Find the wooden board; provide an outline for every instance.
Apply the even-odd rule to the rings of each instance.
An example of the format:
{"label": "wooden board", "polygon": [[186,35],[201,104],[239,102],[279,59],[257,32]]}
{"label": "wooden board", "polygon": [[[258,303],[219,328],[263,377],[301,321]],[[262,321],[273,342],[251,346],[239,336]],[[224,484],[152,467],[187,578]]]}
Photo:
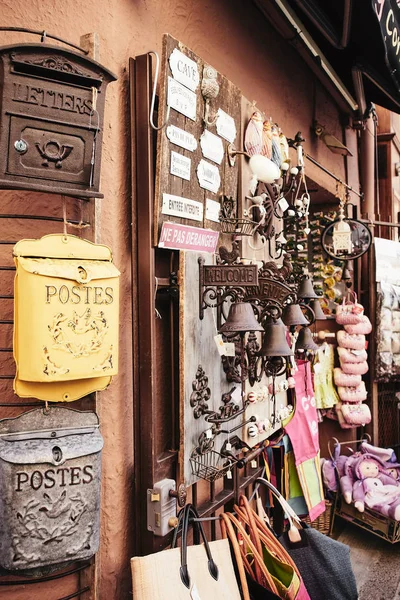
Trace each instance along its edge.
{"label": "wooden board", "polygon": [[[216,125],[205,125],[203,119],[205,112],[205,101],[202,95],[201,88],[203,69],[206,63],[192,51],[169,35],[163,37],[163,45],[159,91],[159,102],[158,121],[159,127],[166,122],[168,111],[167,102],[168,78],[173,76],[168,58],[176,48],[196,63],[200,79],[196,92],[197,102],[196,118],[195,122],[171,107],[167,125],[158,132],[155,194],[154,245],[158,244],[162,224],[168,221],[220,231],[220,224],[206,218],[206,198],[219,202],[222,195],[237,197],[238,172],[240,160],[232,168],[228,163],[226,151],[229,142],[219,136],[223,143],[224,155],[220,166],[203,156],[200,144],[200,137],[206,129],[217,136]],[[240,133],[241,95],[240,90],[218,72],[217,77],[219,88],[218,96],[210,101],[210,120],[216,115],[218,108],[222,110],[234,119],[237,132],[235,143],[237,149],[241,137]],[[163,193],[190,199],[202,203],[204,208],[202,221],[162,214]],[[202,158],[219,169],[221,184],[217,194],[200,187],[197,175],[197,168]],[[192,152],[170,142],[167,136],[168,125],[172,125],[192,134],[197,141],[197,149]],[[170,173],[171,163],[171,150],[191,160],[191,171],[190,182]]]}
{"label": "wooden board", "polygon": [[[208,379],[208,385],[211,391],[211,396],[208,405],[210,410],[218,410],[222,403],[221,396],[235,387],[239,388],[240,384],[228,383],[214,339],[217,333],[216,320],[216,309],[206,308],[203,320],[199,320],[199,270],[198,261],[199,257],[204,258],[206,264],[215,264],[215,258],[208,254],[200,254],[193,252],[181,252],[179,272],[180,278],[180,428],[181,435],[180,465],[186,487],[199,480],[192,472],[190,457],[193,450],[198,444],[199,435],[211,427],[202,415],[198,420],[194,416],[194,409],[189,405],[197,370],[200,364]],[[222,429],[229,430],[244,422],[254,414],[259,419],[270,419],[273,411],[273,403],[265,397],[263,400],[250,405],[242,415],[222,425]],[[272,434],[274,429],[262,433],[251,439],[246,432],[249,425],[245,424],[234,433],[252,447]],[[257,393],[267,386],[270,381],[264,374],[261,381],[252,388],[246,381],[246,394],[253,390]],[[214,449],[218,452],[229,436],[221,432],[214,440]],[[285,406],[287,402],[285,391],[277,394],[277,407]],[[283,378],[276,378],[278,383]]]}

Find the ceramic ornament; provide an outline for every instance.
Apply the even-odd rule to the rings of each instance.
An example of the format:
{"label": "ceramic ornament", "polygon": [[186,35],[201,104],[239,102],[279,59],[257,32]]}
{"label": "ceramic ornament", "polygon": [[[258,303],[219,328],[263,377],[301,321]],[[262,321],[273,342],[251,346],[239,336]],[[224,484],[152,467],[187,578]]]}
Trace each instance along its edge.
{"label": "ceramic ornament", "polygon": [[272,153],[271,160],[280,168],[281,165],[283,161],[282,160],[280,146],[280,141],[279,134],[278,130],[276,126],[273,126],[271,130],[272,134]]}
{"label": "ceramic ornament", "polygon": [[262,147],[261,154],[265,156],[271,160],[272,154],[272,126],[270,121],[266,121],[263,123],[262,140]]}
{"label": "ceramic ornament", "polygon": [[244,144],[246,152],[251,156],[262,153],[263,135],[263,125],[261,112],[255,111],[251,117],[247,125],[244,138]]}
{"label": "ceramic ornament", "polygon": [[289,147],[286,136],[281,132],[280,132],[279,136],[280,146],[281,158],[283,163],[288,163],[289,161]]}

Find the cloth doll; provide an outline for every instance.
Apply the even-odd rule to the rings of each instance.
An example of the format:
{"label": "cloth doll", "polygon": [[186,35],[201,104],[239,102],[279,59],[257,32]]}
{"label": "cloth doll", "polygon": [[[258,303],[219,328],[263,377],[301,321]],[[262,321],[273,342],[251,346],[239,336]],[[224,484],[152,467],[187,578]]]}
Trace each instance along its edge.
{"label": "cloth doll", "polygon": [[381,460],[370,454],[365,453],[358,457],[352,464],[352,469],[354,480],[352,495],[355,508],[361,512],[364,512],[365,506],[372,508],[385,516],[389,516],[395,519],[400,519],[400,486],[396,484],[392,476],[385,474],[385,465]]}
{"label": "cloth doll", "polygon": [[352,495],[355,477],[353,471],[353,464],[357,461],[360,456],[360,452],[356,452],[348,457],[346,457],[346,461],[341,465],[342,470],[342,474],[340,477],[340,488],[343,497],[346,503],[350,504],[352,501]]}
{"label": "cloth doll", "polygon": [[385,473],[386,473],[392,477],[396,481],[399,486],[400,484],[400,463],[385,462]]}
{"label": "cloth doll", "polygon": [[364,480],[365,501],[365,505],[384,515],[394,519],[400,521],[400,488],[398,485],[388,484],[384,485],[380,479],[372,477],[369,477]]}

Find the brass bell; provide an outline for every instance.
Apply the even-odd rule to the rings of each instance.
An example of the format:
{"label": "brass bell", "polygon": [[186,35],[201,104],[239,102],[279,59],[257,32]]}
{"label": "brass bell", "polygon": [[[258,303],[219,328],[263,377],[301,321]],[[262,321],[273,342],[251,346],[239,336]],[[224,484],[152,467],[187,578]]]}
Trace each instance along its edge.
{"label": "brass bell", "polygon": [[273,321],[271,322],[267,322],[265,326],[265,332],[262,347],[259,353],[261,356],[272,357],[279,356],[277,357],[289,356],[293,356],[293,352],[288,344],[286,337],[286,328],[282,325]]}
{"label": "brass bell", "polygon": [[297,304],[290,304],[285,306],[284,311],[283,309],[282,319],[284,323],[287,327],[298,325],[309,325],[309,322],[303,313],[300,306]]}
{"label": "brass bell", "polygon": [[300,298],[305,299],[311,299],[318,298],[318,296],[315,291],[313,287],[311,278],[309,276],[305,276],[300,283],[298,290],[297,296]]}
{"label": "brass bell", "polygon": [[242,333],[250,331],[258,331],[262,332],[264,329],[258,322],[255,317],[251,303],[241,302],[231,304],[228,316],[224,324],[220,327],[219,331],[226,334],[235,333]]}
{"label": "brass bell", "polygon": [[311,331],[308,327],[303,327],[299,332],[295,347],[295,351],[308,350],[314,350],[314,351],[318,349],[318,345],[314,342]]}
{"label": "brass bell", "polygon": [[311,308],[314,313],[315,317],[315,320],[326,320],[326,316],[322,309],[320,302],[318,299],[312,299],[309,303],[309,307]]}

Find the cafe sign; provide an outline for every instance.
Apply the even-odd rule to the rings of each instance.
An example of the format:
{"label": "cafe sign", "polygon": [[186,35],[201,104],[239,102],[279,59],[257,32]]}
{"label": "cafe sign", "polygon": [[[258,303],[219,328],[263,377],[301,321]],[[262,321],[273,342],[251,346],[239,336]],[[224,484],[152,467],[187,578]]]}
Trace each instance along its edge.
{"label": "cafe sign", "polygon": [[398,89],[400,89],[400,10],[395,0],[372,0],[372,5],[378,20],[385,48],[386,58],[392,78],[394,79]]}

